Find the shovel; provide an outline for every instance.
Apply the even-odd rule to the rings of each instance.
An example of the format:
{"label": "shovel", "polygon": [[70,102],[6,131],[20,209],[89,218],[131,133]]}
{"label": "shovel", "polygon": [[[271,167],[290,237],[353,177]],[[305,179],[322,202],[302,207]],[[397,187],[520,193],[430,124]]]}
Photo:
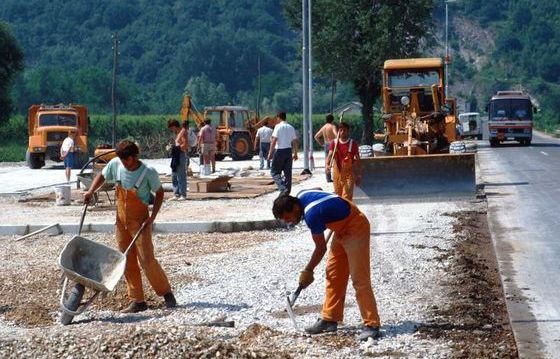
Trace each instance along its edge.
{"label": "shovel", "polygon": [[[288,293],[286,297],[287,303],[287,307],[286,307],[288,315],[292,321],[293,324],[295,329],[299,330],[298,324],[297,323],[295,319],[295,315],[293,311],[293,307],[301,292],[304,289],[300,284],[297,289],[292,293]],[[333,232],[334,231],[329,231],[326,238],[326,243],[327,245],[329,241],[332,236]]]}

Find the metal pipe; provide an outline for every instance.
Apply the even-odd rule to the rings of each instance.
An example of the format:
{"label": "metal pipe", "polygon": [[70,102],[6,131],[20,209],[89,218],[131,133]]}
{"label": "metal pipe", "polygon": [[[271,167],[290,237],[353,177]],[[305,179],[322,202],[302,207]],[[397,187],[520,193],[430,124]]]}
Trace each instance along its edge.
{"label": "metal pipe", "polygon": [[308,40],[308,4],[307,0],[302,0],[302,40],[303,44],[302,49],[302,67],[303,79],[302,83],[303,91],[303,131],[302,135],[303,139],[303,147],[304,173],[309,171],[308,155],[309,148],[309,132],[308,128],[309,120],[309,102],[308,85],[309,81],[308,76],[309,76],[308,49],[309,45]]}
{"label": "metal pipe", "polygon": [[313,128],[312,117],[313,113],[312,100],[313,87],[312,64],[312,0],[308,0],[308,68],[308,122],[308,155],[309,159],[308,164],[308,170],[314,170],[313,147]]}
{"label": "metal pipe", "polygon": [[25,235],[14,240],[16,241],[20,241],[22,240],[30,237],[43,232],[54,227],[57,227],[58,232],[57,235],[61,234],[62,232],[62,230],[59,224],[57,223],[45,227],[28,234]]}

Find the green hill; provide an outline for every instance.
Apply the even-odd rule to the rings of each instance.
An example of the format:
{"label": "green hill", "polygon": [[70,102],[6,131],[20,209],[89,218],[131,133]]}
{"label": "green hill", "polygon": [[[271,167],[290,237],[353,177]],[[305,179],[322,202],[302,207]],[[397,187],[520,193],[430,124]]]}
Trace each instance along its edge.
{"label": "green hill", "polygon": [[0,19],[8,23],[25,54],[26,71],[18,81],[14,92],[18,112],[25,110],[30,103],[68,101],[87,103],[93,111],[107,111],[110,107],[110,88],[113,64],[112,35],[117,32],[120,39],[119,74],[120,111],[131,113],[174,113],[180,106],[182,93],[189,79],[205,74],[202,80],[216,85],[223,84],[221,95],[229,100],[251,101],[254,108],[257,77],[257,56],[261,57],[263,96],[272,98],[276,92],[292,84],[294,62],[298,56],[294,40],[297,34],[289,31],[285,23],[280,2],[272,0],[255,1],[245,0],[208,1],[204,0],[174,1],[76,0],[71,2],[62,0],[31,0],[23,2],[19,0],[3,0],[0,4]]}
{"label": "green hill", "polygon": [[[17,113],[24,113],[30,103],[51,102],[72,102],[87,103],[93,113],[108,113],[111,108],[110,90],[113,62],[112,35],[118,32],[120,40],[119,73],[119,112],[133,114],[160,113],[177,113],[186,87],[200,106],[226,101],[256,107],[257,71],[257,57],[261,60],[262,107],[268,112],[280,108],[293,112],[301,110],[301,71],[299,53],[299,35],[288,28],[282,6],[284,0],[196,0],[182,1],[160,0],[76,0],[72,2],[60,0],[3,0],[0,4],[0,20],[8,24],[25,54],[26,69],[17,80],[12,92]],[[560,122],[560,82],[560,0],[546,1],[520,0],[470,0],[450,3],[450,45],[453,57],[451,68],[451,89],[464,108],[483,110],[488,97],[497,90],[513,88],[527,90],[539,101],[542,112],[537,118],[542,126],[553,127]],[[430,56],[443,56],[444,1],[434,1],[434,23],[439,44],[425,52]],[[318,111],[328,111],[330,102],[330,79],[315,78],[314,107]],[[351,84],[338,84],[336,103],[354,98]]]}

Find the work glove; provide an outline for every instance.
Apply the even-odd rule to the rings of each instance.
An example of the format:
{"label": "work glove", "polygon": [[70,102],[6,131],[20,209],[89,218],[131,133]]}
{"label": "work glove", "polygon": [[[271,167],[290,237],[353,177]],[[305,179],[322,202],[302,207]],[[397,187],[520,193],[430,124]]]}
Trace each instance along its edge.
{"label": "work glove", "polygon": [[313,283],[314,279],[313,272],[309,270],[304,270],[300,272],[299,281],[299,285],[303,288],[305,289],[306,288],[311,284]]}

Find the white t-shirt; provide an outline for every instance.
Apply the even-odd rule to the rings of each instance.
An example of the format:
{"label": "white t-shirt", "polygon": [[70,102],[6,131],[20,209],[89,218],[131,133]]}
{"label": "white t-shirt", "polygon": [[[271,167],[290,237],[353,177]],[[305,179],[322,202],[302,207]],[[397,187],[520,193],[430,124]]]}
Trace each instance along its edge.
{"label": "white t-shirt", "polygon": [[71,138],[70,137],[66,137],[63,142],[61,146],[61,155],[64,155],[70,151],[74,146],[74,140]]}
{"label": "white t-shirt", "polygon": [[285,121],[282,121],[276,125],[273,130],[272,137],[275,137],[277,140],[275,149],[281,149],[292,148],[292,141],[297,138],[294,127],[289,124]]}
{"label": "white t-shirt", "polygon": [[256,137],[258,137],[261,143],[269,143],[271,142],[271,138],[273,131],[272,129],[267,126],[262,126],[264,127],[259,128],[256,134]]}

